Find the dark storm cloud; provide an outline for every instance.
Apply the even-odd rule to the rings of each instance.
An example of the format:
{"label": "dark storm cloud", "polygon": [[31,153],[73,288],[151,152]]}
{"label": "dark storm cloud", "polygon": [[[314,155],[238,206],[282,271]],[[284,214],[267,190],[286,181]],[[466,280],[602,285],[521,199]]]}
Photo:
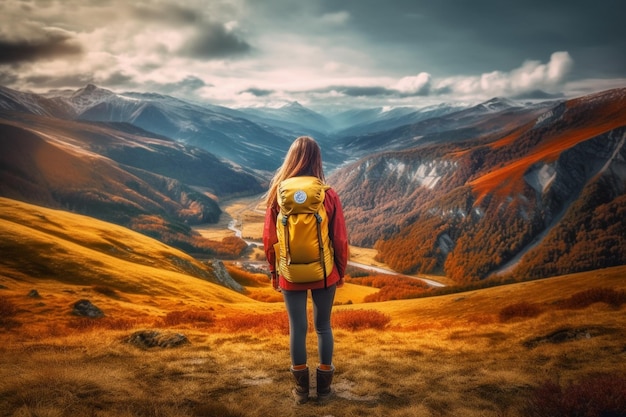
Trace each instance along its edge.
{"label": "dark storm cloud", "polygon": [[202,80],[194,76],[189,76],[178,82],[163,84],[154,85],[159,89],[157,90],[167,94],[171,94],[177,96],[183,96],[186,94],[190,94],[199,89],[208,85]]}
{"label": "dark storm cloud", "polygon": [[79,88],[89,84],[95,84],[99,82],[90,74],[79,74],[72,73],[68,74],[62,74],[38,75],[26,76],[23,80],[27,83],[34,85],[44,85],[51,89],[60,88]]}
{"label": "dark storm cloud", "polygon": [[122,72],[117,71],[111,74],[105,79],[98,82],[105,85],[114,86],[126,86],[134,84],[134,78]]}
{"label": "dark storm cloud", "polygon": [[38,61],[52,59],[65,56],[80,55],[83,51],[81,46],[66,34],[58,33],[50,33],[40,39],[27,40],[27,39],[18,40],[0,39],[0,64],[7,64]]}
{"label": "dark storm cloud", "polygon": [[24,77],[24,81],[37,85],[45,85],[51,88],[81,88],[88,84],[92,84],[103,85],[111,88],[116,87],[121,87],[128,88],[137,85],[133,77],[118,71],[110,74],[104,78],[95,77],[94,74],[90,74],[71,72],[64,74],[38,75],[32,75]]}
{"label": "dark storm cloud", "polygon": [[342,93],[348,96],[355,97],[383,96],[392,95],[396,93],[392,90],[388,89],[384,87],[368,87],[349,86],[345,87],[331,87],[330,90],[334,90]]}
{"label": "dark storm cloud", "polygon": [[382,56],[391,64],[413,63],[418,69],[443,76],[461,73],[476,74],[497,70],[508,71],[519,66],[525,60],[544,60],[555,51],[568,51],[576,63],[575,71],[582,76],[600,70],[603,76],[622,76],[626,70],[626,37],[623,33],[623,22],[626,11],[626,2],[611,0],[572,0],[505,2],[497,0],[455,1],[405,0],[390,0],[382,4],[376,0],[348,0],[324,3],[328,13],[347,10],[352,14],[348,24],[372,45],[373,54]]}
{"label": "dark storm cloud", "polygon": [[165,3],[156,8],[154,5],[138,4],[131,6],[131,15],[141,21],[162,24],[171,27],[178,27],[182,30],[190,29],[189,37],[178,53],[194,58],[205,59],[221,58],[239,55],[248,52],[251,48],[248,42],[235,32],[228,30],[224,23],[207,19],[200,9],[187,7],[182,5]]}
{"label": "dark storm cloud", "polygon": [[19,79],[16,75],[15,73],[6,71],[0,71],[0,85],[10,85],[18,81]]}
{"label": "dark storm cloud", "polygon": [[563,94],[550,94],[545,92],[541,90],[535,90],[520,94],[512,97],[513,99],[522,100],[544,100],[559,99],[564,97]]}
{"label": "dark storm cloud", "polygon": [[250,88],[240,92],[243,93],[248,93],[253,95],[257,97],[266,97],[274,93],[274,90],[264,89],[254,88]]}
{"label": "dark storm cloud", "polygon": [[427,96],[431,92],[429,88],[423,88],[412,92],[408,92],[382,86],[330,86],[330,87],[315,90],[315,92],[324,93],[337,92],[349,97],[404,97]]}
{"label": "dark storm cloud", "polygon": [[170,4],[166,3],[155,7],[154,5],[144,4],[130,4],[131,16],[141,21],[153,21],[166,22],[172,24],[191,24],[196,23],[201,20],[200,16],[197,10],[188,8],[177,4]]}
{"label": "dark storm cloud", "polygon": [[251,46],[247,42],[228,30],[220,23],[214,23],[205,23],[198,31],[183,47],[180,52],[184,55],[190,56],[195,58],[206,59],[220,58],[245,54],[251,50]]}

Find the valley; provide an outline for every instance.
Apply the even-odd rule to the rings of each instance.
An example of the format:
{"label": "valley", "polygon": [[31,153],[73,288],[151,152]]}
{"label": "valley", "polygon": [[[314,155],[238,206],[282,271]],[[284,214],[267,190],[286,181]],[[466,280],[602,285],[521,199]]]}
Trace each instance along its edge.
{"label": "valley", "polygon": [[[250,251],[242,258],[237,261],[244,262],[257,262],[265,257],[262,251],[262,242],[264,214],[262,195],[224,201],[220,207],[223,211],[220,222],[196,226],[192,228],[208,239],[219,240],[232,235],[243,238],[250,246]],[[358,268],[376,273],[395,275],[399,273],[392,270],[385,264],[375,259],[377,254],[375,249],[350,246],[350,257],[349,264]],[[424,275],[408,275],[398,274],[421,280],[434,287],[440,287],[455,284],[444,276]]]}
{"label": "valley", "polygon": [[[498,97],[479,103],[450,103],[433,108],[365,109],[322,115],[295,103],[276,109],[232,109],[155,94],[113,92],[91,84],[73,92],[51,97],[0,88],[0,195],[56,208],[63,208],[128,227],[157,238],[170,245],[202,257],[237,258],[247,246],[222,227],[197,227],[220,221],[221,210],[229,201],[262,194],[293,139],[303,132],[313,134],[321,145],[327,180],[341,195],[356,258],[360,248],[375,250],[377,262],[408,276],[446,277],[445,285],[478,283],[497,274],[505,280],[527,280],[626,264],[626,227],[622,220],[626,213],[626,88],[617,88],[570,99],[525,102]],[[259,234],[257,214],[250,210],[240,220],[243,239]],[[369,255],[363,265],[374,263]]]}

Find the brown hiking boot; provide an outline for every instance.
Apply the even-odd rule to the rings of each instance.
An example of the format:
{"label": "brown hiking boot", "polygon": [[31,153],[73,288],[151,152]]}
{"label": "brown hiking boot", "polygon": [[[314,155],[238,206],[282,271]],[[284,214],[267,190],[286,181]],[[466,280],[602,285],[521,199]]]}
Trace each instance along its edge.
{"label": "brown hiking boot", "polygon": [[317,398],[319,403],[323,403],[330,399],[332,392],[331,385],[335,370],[333,365],[331,370],[323,370],[318,367],[317,370]]}
{"label": "brown hiking boot", "polygon": [[294,370],[292,367],[290,370],[295,379],[296,384],[292,391],[293,396],[296,404],[303,404],[307,402],[309,397],[309,369],[308,367],[302,370]]}

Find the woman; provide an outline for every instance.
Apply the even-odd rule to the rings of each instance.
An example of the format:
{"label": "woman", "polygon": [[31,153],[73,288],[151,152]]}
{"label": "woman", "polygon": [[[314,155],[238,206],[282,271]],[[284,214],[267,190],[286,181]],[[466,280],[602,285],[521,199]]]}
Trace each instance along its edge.
{"label": "woman", "polygon": [[297,404],[301,404],[307,401],[309,396],[309,369],[307,363],[306,338],[307,330],[307,296],[310,289],[313,302],[314,323],[318,341],[319,364],[316,371],[318,401],[323,401],[331,395],[330,387],[335,370],[332,360],[333,356],[334,342],[330,319],[336,288],[342,286],[348,257],[348,245],[346,228],[341,204],[337,193],[331,188],[327,186],[323,203],[328,219],[328,231],[334,253],[334,266],[325,280],[303,283],[290,282],[276,271],[276,255],[274,247],[278,240],[276,226],[279,211],[278,198],[278,190],[284,180],[295,177],[309,176],[318,178],[321,182],[325,181],[322,164],[320,147],[315,140],[307,136],[301,136],[294,141],[289,150],[282,165],[277,171],[271,182],[267,197],[267,206],[263,236],[264,247],[271,274],[272,285],[277,290],[282,292],[289,318],[290,338],[291,372],[296,380],[296,386],[292,391]]}

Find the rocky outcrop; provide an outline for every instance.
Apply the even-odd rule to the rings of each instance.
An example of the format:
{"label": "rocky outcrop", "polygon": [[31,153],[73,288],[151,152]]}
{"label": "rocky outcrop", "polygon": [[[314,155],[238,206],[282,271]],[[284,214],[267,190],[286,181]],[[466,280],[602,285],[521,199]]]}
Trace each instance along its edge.
{"label": "rocky outcrop", "polygon": [[132,333],[125,341],[128,343],[144,349],[157,347],[160,348],[174,348],[189,344],[191,343],[186,336],[180,333],[164,332],[153,330],[142,330]]}
{"label": "rocky outcrop", "polygon": [[547,209],[546,214],[546,223],[550,223],[557,214],[563,211],[566,206],[577,198],[588,182],[597,176],[615,177],[613,183],[615,188],[607,191],[614,196],[622,194],[624,190],[624,182],[626,178],[626,149],[624,142],[626,135],[626,128],[620,128],[581,143],[562,153],[554,165],[554,177],[542,198],[543,207]]}
{"label": "rocky outcrop", "polygon": [[244,288],[230,276],[222,261],[217,260],[213,260],[212,264],[215,276],[219,284],[239,292],[243,292]]}
{"label": "rocky outcrop", "polygon": [[73,307],[72,314],[82,317],[93,318],[100,318],[105,316],[102,310],[93,304],[89,300],[83,299],[75,303]]}

